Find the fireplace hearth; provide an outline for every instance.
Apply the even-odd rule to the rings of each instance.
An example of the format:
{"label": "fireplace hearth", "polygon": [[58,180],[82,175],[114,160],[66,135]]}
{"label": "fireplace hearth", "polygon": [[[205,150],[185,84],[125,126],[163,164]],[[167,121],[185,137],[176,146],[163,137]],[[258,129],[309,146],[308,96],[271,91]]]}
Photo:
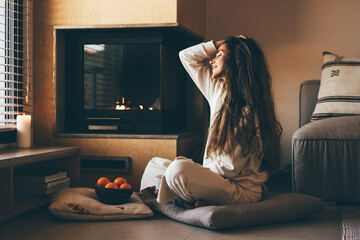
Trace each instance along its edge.
{"label": "fireplace hearth", "polygon": [[178,52],[188,46],[199,42],[201,39],[177,27],[164,27],[160,28],[72,29],[55,29],[56,73],[56,111],[55,124],[57,133],[77,133],[102,134],[106,133],[125,134],[162,134],[186,131],[188,97],[187,92],[187,75],[180,62]]}

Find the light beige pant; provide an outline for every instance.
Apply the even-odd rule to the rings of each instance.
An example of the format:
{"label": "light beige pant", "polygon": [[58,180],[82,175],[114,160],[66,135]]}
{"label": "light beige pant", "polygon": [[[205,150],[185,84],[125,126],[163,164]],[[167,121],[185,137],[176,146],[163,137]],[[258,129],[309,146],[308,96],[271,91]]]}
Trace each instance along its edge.
{"label": "light beige pant", "polygon": [[193,202],[197,200],[202,200],[211,205],[224,205],[242,202],[255,202],[261,200],[261,193],[245,190],[238,184],[215,173],[199,164],[195,163],[190,159],[183,157],[179,157],[172,161],[162,158],[155,158],[151,159],[146,168],[142,177],[140,191],[148,187],[156,186],[159,190],[157,200],[159,203],[163,203],[175,200],[182,199],[189,202]]}

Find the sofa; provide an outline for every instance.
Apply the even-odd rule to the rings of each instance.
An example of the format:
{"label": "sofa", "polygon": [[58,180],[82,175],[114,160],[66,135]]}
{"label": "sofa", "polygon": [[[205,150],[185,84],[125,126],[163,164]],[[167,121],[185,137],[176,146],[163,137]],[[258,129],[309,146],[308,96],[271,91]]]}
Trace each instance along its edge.
{"label": "sofa", "polygon": [[294,192],[307,194],[319,197],[325,201],[346,202],[360,202],[360,116],[352,116],[330,117],[315,121],[311,121],[312,114],[316,105],[319,88],[320,84],[320,80],[308,80],[301,83],[300,87],[299,122],[299,127],[292,136],[292,180]]}

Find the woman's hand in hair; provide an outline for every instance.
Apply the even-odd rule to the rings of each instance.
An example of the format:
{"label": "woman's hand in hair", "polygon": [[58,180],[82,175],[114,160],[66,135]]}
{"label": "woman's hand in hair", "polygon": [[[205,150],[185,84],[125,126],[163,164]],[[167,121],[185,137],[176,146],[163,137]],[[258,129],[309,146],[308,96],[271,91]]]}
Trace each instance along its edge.
{"label": "woman's hand in hair", "polygon": [[[217,50],[225,41],[226,40],[217,40],[219,41],[214,41],[214,43]],[[240,35],[242,34],[235,36],[237,38],[241,38],[246,39],[248,38],[244,35]]]}
{"label": "woman's hand in hair", "polygon": [[248,38],[244,35],[238,35],[235,37],[240,38],[246,39]]}
{"label": "woman's hand in hair", "polygon": [[214,43],[217,50],[222,44],[223,44],[225,40],[220,40],[218,41],[214,41]]}
{"label": "woman's hand in hair", "polygon": [[[214,41],[214,43],[217,50],[225,41],[226,40],[217,40],[219,41]],[[240,35],[242,34],[235,36],[237,38],[241,38],[246,39],[248,38],[244,35]]]}

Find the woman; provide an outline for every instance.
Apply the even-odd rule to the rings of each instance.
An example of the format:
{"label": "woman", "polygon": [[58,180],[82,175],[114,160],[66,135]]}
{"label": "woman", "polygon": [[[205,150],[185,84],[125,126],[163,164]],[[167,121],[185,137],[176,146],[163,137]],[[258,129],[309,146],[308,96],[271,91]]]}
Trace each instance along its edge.
{"label": "woman", "polygon": [[[141,190],[156,185],[157,189],[157,202],[162,203],[181,199],[192,204],[204,203],[211,205],[223,205],[244,202],[256,202],[261,200],[262,185],[267,181],[270,172],[278,166],[279,160],[281,127],[275,116],[273,100],[271,90],[271,80],[263,53],[254,40],[241,35],[220,41],[202,43],[183,50],[179,53],[181,62],[210,105],[210,124],[203,162],[203,166],[183,157],[179,157],[172,161],[161,158],[153,158],[146,167],[141,184]],[[217,55],[208,62],[207,61],[213,54]]]}

